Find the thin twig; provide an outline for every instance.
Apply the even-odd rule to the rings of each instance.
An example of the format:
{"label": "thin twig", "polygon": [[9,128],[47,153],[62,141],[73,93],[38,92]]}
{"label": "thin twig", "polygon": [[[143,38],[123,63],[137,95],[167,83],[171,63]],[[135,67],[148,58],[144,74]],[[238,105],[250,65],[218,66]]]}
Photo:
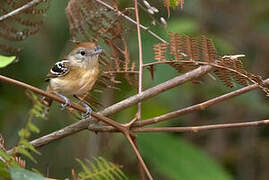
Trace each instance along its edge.
{"label": "thin twig", "polygon": [[44,0],[33,0],[31,1],[26,4],[25,4],[22,6],[4,15],[0,17],[0,22],[10,17],[18,14],[22,11],[31,7],[34,5],[39,3],[43,1]]}
{"label": "thin twig", "polygon": [[[124,14],[120,11],[114,8],[108,4],[104,2],[101,0],[94,0],[97,2],[101,4],[109,9],[114,11],[115,12],[119,15],[123,17],[134,24],[137,24],[137,22],[128,16]],[[155,33],[150,30],[149,28],[144,26],[140,24],[140,28],[141,28],[146,31],[157,39],[164,43],[167,43],[167,41],[166,41],[159,36]]]}
{"label": "thin twig", "polygon": [[[146,180],[146,177],[145,172],[141,163],[138,163],[138,166],[141,180]],[[132,140],[133,140],[133,141],[135,145],[135,146],[137,149],[138,150],[137,140],[136,136],[134,136],[130,135]]]}
{"label": "thin twig", "polygon": [[[220,65],[216,63],[207,62],[205,61],[195,61],[195,65],[210,65],[218,69],[221,69],[226,70],[233,73],[237,74],[242,77],[243,77],[254,84],[257,83],[256,81],[251,78],[247,75],[241,72],[226,66]],[[186,60],[164,60],[162,61],[158,61],[150,63],[145,64],[142,66],[146,67],[158,64],[168,64],[179,63],[194,64],[194,61]]]}
{"label": "thin twig", "polygon": [[237,123],[222,124],[206,125],[201,126],[183,127],[161,127],[143,128],[135,128],[131,131],[133,132],[136,133],[156,132],[189,132],[196,133],[202,131],[212,130],[219,129],[227,128],[242,127],[247,127],[256,126],[265,125],[269,124],[269,120],[262,120],[258,121],[247,122]]}
{"label": "thin twig", "polygon": [[145,171],[147,175],[150,180],[154,180],[153,179],[143,159],[142,158],[142,157],[139,152],[129,134],[125,134],[126,137],[130,144],[131,144],[132,148],[136,154],[136,155],[138,159],[138,160],[142,166]]}
{"label": "thin twig", "polygon": [[[137,0],[134,0],[135,11],[136,15],[136,19],[137,31],[138,39],[139,55],[139,76],[138,89],[138,93],[141,93],[142,91],[142,87],[143,71],[143,58],[142,43],[141,39],[140,24],[138,8],[138,5]],[[138,105],[137,119],[140,120],[141,118],[141,102],[139,102]],[[136,120],[136,117],[132,122],[133,124]]]}

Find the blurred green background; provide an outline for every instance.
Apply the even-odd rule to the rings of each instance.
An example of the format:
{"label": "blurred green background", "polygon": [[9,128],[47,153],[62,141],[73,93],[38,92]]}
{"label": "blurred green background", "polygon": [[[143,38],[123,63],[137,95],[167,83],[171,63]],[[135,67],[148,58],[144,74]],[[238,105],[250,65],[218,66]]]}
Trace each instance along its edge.
{"label": "blurred green background", "polygon": [[[228,180],[232,179],[245,180],[266,180],[269,176],[269,146],[268,137],[269,127],[252,127],[248,128],[227,129],[202,132],[193,134],[189,133],[180,134],[176,133],[161,133],[139,134],[138,139],[139,148],[151,172],[156,179],[208,180],[213,179]],[[269,44],[269,3],[265,0],[202,0],[185,0],[184,11],[177,8],[171,11],[171,17],[167,20],[167,9],[161,5],[161,1],[148,1],[161,11],[155,18],[166,17],[168,25],[166,29],[150,25],[151,20],[145,12],[140,13],[142,23],[150,26],[153,31],[168,40],[168,32],[184,33],[191,36],[205,35],[213,40],[220,55],[245,54],[244,64],[250,72],[268,77],[269,73],[269,66],[267,62],[269,58],[268,48]],[[27,162],[27,168],[35,168],[47,176],[57,178],[71,177],[71,168],[80,169],[74,158],[89,159],[97,156],[101,156],[112,162],[123,165],[123,171],[132,179],[139,179],[137,161],[131,147],[121,135],[115,134],[99,134],[83,131],[40,148],[41,156],[36,156],[38,163]],[[44,78],[51,66],[68,51],[69,30],[64,11],[68,1],[60,1],[52,0],[48,14],[45,18],[45,23],[40,33],[21,43],[23,49],[19,62],[0,70],[1,74],[30,84],[45,90],[46,85]],[[189,126],[219,123],[239,122],[266,119],[269,113],[268,99],[263,92],[257,90],[198,112],[172,119],[157,126]],[[144,119],[189,106],[240,88],[239,84],[235,89],[226,88],[221,82],[208,78],[201,84],[187,83],[164,93],[143,103],[142,108],[142,118]],[[0,83],[0,128],[9,149],[16,144],[18,137],[17,133],[26,123],[29,110],[32,106],[23,89],[11,85]],[[32,139],[39,137],[60,129],[78,121],[65,111],[61,111],[58,103],[54,103],[48,115],[48,120],[36,120],[35,122],[41,131],[39,135],[34,135]],[[115,91],[105,89],[103,95],[97,98],[106,106],[119,101],[136,93],[136,89],[131,86],[123,79],[119,90]],[[178,75],[175,70],[165,65],[161,65],[157,67],[154,81],[151,80],[150,74],[145,68],[143,86],[144,90]],[[144,62],[154,62],[152,46],[159,42],[143,30],[142,33]],[[132,59],[136,60],[138,55],[137,41],[135,28],[132,27],[127,39]],[[116,121],[127,122],[136,114],[136,106],[112,116]],[[132,6],[131,2],[120,0],[121,8]]]}

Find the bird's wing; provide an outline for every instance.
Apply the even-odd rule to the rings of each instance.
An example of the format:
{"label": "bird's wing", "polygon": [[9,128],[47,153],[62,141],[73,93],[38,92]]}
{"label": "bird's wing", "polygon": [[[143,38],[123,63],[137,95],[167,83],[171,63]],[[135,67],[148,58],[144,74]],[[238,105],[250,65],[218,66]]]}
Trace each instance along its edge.
{"label": "bird's wing", "polygon": [[68,60],[64,59],[62,60],[55,63],[55,64],[50,70],[46,77],[46,81],[49,81],[50,79],[66,75],[70,70],[70,62]]}

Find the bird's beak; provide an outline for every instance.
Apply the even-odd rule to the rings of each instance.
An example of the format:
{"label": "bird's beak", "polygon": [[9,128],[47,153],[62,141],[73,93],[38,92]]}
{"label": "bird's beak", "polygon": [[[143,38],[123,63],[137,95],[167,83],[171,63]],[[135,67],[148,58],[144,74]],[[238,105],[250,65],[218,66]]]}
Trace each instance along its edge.
{"label": "bird's beak", "polygon": [[96,55],[99,54],[104,50],[101,48],[97,47],[94,51],[95,56]]}

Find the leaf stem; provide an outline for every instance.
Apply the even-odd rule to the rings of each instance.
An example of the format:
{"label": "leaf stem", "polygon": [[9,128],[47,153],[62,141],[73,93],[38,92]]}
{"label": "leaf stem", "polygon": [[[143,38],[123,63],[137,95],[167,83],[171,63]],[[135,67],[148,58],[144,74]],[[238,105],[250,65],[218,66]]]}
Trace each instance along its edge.
{"label": "leaf stem", "polygon": [[22,6],[4,15],[0,17],[0,22],[10,17],[18,14],[24,10],[33,6],[34,5],[39,3],[43,1],[44,0],[33,0],[31,1],[26,4],[25,4]]}

